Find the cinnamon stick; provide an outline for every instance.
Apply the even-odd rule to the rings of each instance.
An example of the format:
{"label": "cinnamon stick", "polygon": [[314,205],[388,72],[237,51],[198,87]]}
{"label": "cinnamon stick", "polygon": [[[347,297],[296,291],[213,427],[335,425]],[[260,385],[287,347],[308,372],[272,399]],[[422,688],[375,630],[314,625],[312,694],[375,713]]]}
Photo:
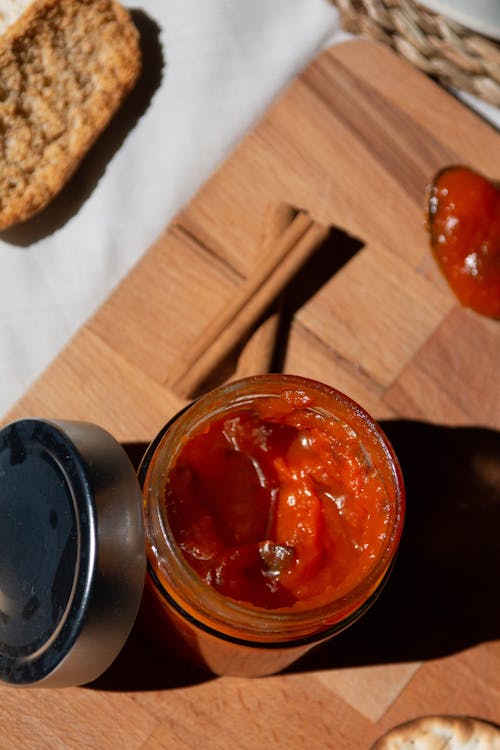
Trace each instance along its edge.
{"label": "cinnamon stick", "polygon": [[[263,318],[251,333],[240,354],[235,373],[235,377],[242,378],[261,373],[269,372],[271,367],[274,356],[281,323],[281,314],[283,303],[283,293],[281,293],[271,306]],[[267,253],[270,247],[277,242],[280,236],[297,215],[297,210],[288,204],[284,203],[277,205],[273,204],[266,210],[263,223],[262,236],[260,242],[261,253]]]}
{"label": "cinnamon stick", "polygon": [[241,378],[270,371],[275,352],[277,340],[281,323],[281,296],[276,303],[251,335],[244,347],[239,357],[235,375],[237,378]]}
{"label": "cinnamon stick", "polygon": [[328,228],[316,222],[304,211],[298,211],[282,233],[263,255],[256,271],[242,286],[237,296],[209,323],[183,357],[179,359],[176,368],[171,371],[168,382],[176,393],[181,396],[190,396],[205,381],[210,373],[250,330],[307,259],[328,236]]}

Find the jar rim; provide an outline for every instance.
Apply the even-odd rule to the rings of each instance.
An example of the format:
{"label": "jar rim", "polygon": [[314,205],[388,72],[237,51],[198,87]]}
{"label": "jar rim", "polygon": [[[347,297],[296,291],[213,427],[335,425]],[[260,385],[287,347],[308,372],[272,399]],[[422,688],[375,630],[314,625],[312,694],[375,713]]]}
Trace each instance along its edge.
{"label": "jar rim", "polygon": [[[146,535],[148,542],[148,567],[157,588],[186,616],[204,629],[212,629],[219,635],[228,629],[230,639],[235,640],[234,630],[238,630],[245,643],[256,637],[265,641],[274,638],[272,645],[276,646],[276,632],[286,629],[295,644],[307,637],[326,637],[333,630],[343,629],[365,611],[367,602],[371,603],[388,577],[400,541],[405,511],[405,498],[403,478],[397,457],[383,430],[362,407],[345,394],[330,386],[301,376],[279,374],[265,374],[233,381],[214,390],[189,405],[163,428],[144,457],[139,473],[142,484]],[[180,449],[173,451],[172,444],[186,442],[192,429],[207,417],[206,409],[211,406],[210,417],[254,398],[274,396],[292,387],[320,394],[323,405],[335,405],[340,408],[341,416],[355,431],[377,454],[377,466],[383,463],[384,470],[383,481],[393,509],[390,518],[390,527],[379,555],[366,575],[351,589],[321,605],[267,609],[229,598],[206,583],[183,556],[168,528],[163,499],[166,465],[172,462]],[[161,581],[165,577],[184,601],[182,605]],[[209,598],[210,609],[203,604],[205,596]],[[330,409],[329,413],[337,419],[339,414]],[[187,590],[190,600],[185,602]],[[205,623],[211,620],[211,627]]]}

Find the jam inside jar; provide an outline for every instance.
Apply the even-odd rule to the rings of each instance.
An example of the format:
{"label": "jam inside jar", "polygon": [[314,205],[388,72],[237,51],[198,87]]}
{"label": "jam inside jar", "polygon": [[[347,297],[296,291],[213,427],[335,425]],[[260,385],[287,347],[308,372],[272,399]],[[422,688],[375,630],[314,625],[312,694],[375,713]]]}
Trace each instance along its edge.
{"label": "jam inside jar", "polygon": [[392,567],[404,521],[404,486],[397,458],[381,429],[362,408],[339,391],[318,382],[291,375],[261,375],[230,383],[200,398],[169,423],[151,445],[141,466],[148,565],[146,592],[149,625],[159,637],[216,674],[256,676],[279,672],[316,644],[343,630],[366,610],[378,594]]}

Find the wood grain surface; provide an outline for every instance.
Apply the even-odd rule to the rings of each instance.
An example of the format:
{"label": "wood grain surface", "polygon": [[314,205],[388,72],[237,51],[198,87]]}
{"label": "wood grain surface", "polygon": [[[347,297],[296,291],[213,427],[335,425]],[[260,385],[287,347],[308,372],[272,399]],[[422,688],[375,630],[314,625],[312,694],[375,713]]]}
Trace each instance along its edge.
{"label": "wood grain surface", "polygon": [[[408,520],[398,565],[381,598],[364,619],[281,675],[263,679],[212,678],[199,673],[145,641],[138,627],[111,669],[95,685],[62,690],[0,688],[1,748],[136,750],[256,748],[367,750],[377,736],[396,723],[426,713],[465,713],[500,722],[500,567],[499,324],[459,307],[431,257],[423,216],[425,188],[437,169],[460,161],[498,179],[500,144],[499,135],[408,64],[372,42],[353,41],[328,50],[297,79],[228,160],[150,249],[132,272],[3,421],[31,415],[91,420],[109,429],[136,457],[183,401],[168,388],[169,374],[205,325],[223,309],[260,264],[262,219],[272,203],[287,202],[333,228],[328,240],[286,289],[282,306],[276,368],[322,380],[348,393],[382,422],[401,459],[408,493]],[[237,351],[211,381],[237,374]]]}

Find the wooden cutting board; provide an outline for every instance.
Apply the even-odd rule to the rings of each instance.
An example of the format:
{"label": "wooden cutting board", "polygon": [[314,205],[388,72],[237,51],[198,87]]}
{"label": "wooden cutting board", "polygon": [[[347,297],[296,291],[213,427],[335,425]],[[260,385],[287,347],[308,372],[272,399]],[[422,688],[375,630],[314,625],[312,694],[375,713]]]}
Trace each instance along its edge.
{"label": "wooden cutting board", "polygon": [[283,369],[325,381],[348,393],[381,420],[401,457],[408,490],[408,526],[396,572],[381,599],[364,620],[285,674],[264,679],[204,678],[171,657],[155,652],[136,632],[111,670],[93,687],[55,691],[0,689],[2,747],[131,749],[190,748],[367,748],[386,727],[424,713],[468,713],[500,722],[499,513],[500,471],[499,324],[459,307],[432,260],[424,227],[423,203],[426,185],[441,166],[460,161],[498,178],[500,139],[491,128],[386,48],[355,40],[327,51],[297,79],[209,182],[148,251],[126,279],[3,421],[30,415],[95,421],[138,452],[183,402],[166,384],[173,364],[188,349],[204,325],[224,307],[258,265],[263,216],[270,203],[282,201],[307,209],[319,220],[337,227],[331,242],[296,278],[287,296],[290,320]]}

